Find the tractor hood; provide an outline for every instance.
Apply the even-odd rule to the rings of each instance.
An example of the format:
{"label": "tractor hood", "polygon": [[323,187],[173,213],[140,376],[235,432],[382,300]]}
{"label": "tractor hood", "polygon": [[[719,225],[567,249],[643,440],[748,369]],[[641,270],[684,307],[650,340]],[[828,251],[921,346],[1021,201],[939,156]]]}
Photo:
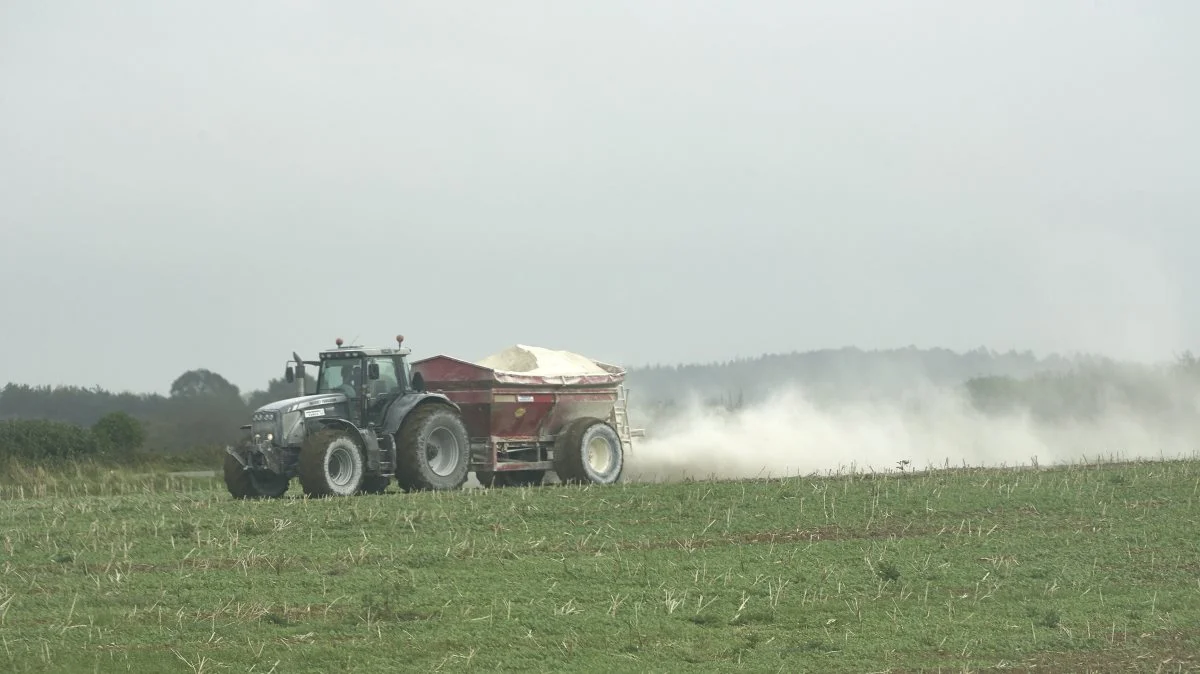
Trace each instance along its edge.
{"label": "tractor hood", "polygon": [[273,402],[259,408],[256,412],[273,412],[279,414],[315,407],[321,407],[346,402],[348,397],[341,393],[327,393],[325,394],[309,395],[291,398]]}

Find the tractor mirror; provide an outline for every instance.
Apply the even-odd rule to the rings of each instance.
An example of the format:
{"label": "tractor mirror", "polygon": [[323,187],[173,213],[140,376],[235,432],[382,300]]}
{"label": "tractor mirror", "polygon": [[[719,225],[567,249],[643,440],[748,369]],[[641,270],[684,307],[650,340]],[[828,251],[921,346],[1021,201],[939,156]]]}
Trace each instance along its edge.
{"label": "tractor mirror", "polygon": [[295,373],[293,365],[288,365],[285,369],[285,380],[289,383],[293,383],[295,380]]}
{"label": "tractor mirror", "polygon": [[380,379],[380,371],[379,364],[375,362],[368,363],[368,378],[373,381]]}

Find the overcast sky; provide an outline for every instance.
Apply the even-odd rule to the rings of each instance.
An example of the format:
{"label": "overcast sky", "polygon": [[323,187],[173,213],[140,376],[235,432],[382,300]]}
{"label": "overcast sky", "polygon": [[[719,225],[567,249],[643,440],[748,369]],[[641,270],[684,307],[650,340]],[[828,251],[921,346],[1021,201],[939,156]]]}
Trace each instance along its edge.
{"label": "overcast sky", "polygon": [[207,366],[249,390],[280,374],[293,349],[311,357],[338,337],[385,345],[400,331],[419,357],[443,353],[474,360],[517,342],[566,349],[629,365],[699,361],[846,345],[1090,351],[1154,361],[1200,345],[1200,190],[1200,47],[1200,4],[1186,1],[870,2],[269,2],[58,2],[0,2],[0,381],[163,391],[185,369]]}

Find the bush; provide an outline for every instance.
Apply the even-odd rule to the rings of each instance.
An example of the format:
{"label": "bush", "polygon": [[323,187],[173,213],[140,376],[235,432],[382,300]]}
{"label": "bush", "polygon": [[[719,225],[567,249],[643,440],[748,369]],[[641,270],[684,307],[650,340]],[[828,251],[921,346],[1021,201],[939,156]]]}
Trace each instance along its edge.
{"label": "bush", "polygon": [[92,426],[92,432],[98,451],[114,456],[127,456],[134,453],[142,448],[146,439],[146,431],[140,422],[124,412],[113,412],[102,417]]}
{"label": "bush", "polygon": [[0,421],[0,452],[6,457],[25,459],[40,462],[87,458],[96,455],[98,447],[91,430],[69,423],[38,419]]}

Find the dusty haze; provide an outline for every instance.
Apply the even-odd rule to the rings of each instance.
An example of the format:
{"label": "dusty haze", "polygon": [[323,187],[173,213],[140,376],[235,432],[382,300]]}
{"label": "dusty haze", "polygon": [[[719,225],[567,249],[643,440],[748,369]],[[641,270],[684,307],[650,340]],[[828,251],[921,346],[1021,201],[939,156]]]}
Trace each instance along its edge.
{"label": "dusty haze", "polygon": [[781,477],[851,471],[873,472],[968,466],[1007,467],[1137,459],[1193,458],[1200,438],[1200,400],[1193,389],[1170,392],[1186,401],[1191,413],[1169,419],[1137,412],[1113,403],[1100,419],[1061,421],[1038,421],[1030,413],[986,414],[974,408],[958,388],[917,386],[900,401],[878,400],[814,405],[799,386],[776,392],[765,401],[734,412],[705,407],[695,398],[680,411],[657,418],[640,411],[631,415],[635,424],[647,425],[651,437],[635,440],[633,452],[628,455],[625,480],[642,481]]}

